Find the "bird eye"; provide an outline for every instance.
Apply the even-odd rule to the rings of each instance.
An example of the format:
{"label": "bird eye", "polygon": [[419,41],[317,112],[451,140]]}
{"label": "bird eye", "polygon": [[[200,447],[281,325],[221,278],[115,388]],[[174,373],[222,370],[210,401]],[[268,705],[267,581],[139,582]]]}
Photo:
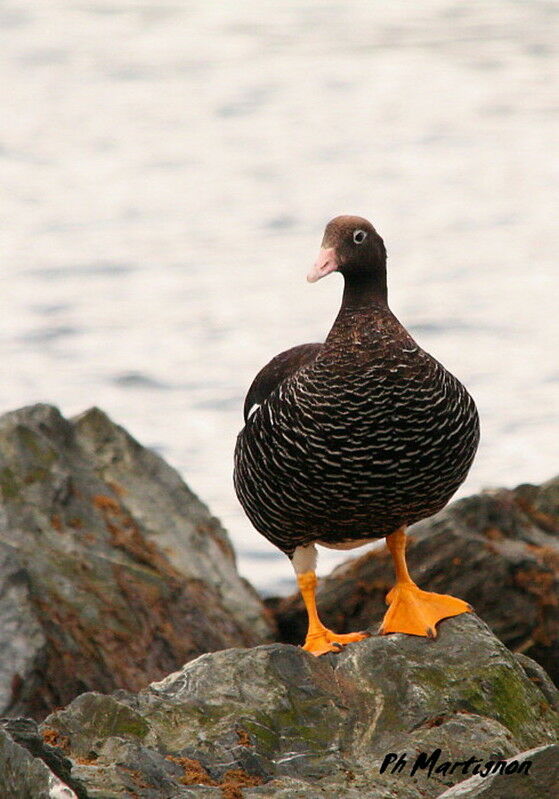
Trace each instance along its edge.
{"label": "bird eye", "polygon": [[365,239],[367,235],[368,234],[364,231],[359,229],[360,230],[355,230],[353,233],[353,242],[357,244],[361,244]]}

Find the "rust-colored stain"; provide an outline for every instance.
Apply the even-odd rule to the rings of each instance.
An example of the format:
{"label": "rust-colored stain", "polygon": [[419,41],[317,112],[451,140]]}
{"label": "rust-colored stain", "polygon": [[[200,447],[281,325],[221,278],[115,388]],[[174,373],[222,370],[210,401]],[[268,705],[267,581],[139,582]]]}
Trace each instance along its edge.
{"label": "rust-colored stain", "polygon": [[554,611],[559,604],[556,589],[556,574],[534,567],[530,568],[519,569],[514,576],[515,583],[528,593],[536,597],[536,604],[538,612],[537,624],[531,634],[531,641],[550,647],[559,634],[559,626]]}
{"label": "rust-colored stain", "polygon": [[62,532],[63,528],[63,525],[60,516],[57,514],[53,514],[50,519],[51,525],[57,532]]}
{"label": "rust-colored stain", "polygon": [[206,521],[201,521],[196,524],[196,531],[199,536],[211,538],[228,560],[233,561],[235,560],[235,554],[231,544],[220,534],[220,523],[218,519],[212,516]]}
{"label": "rust-colored stain", "polygon": [[96,765],[97,761],[97,758],[86,757],[78,756],[72,756],[73,762],[83,765],[89,766],[92,765]]}
{"label": "rust-colored stain", "polygon": [[242,787],[254,787],[264,783],[263,779],[249,774],[242,769],[232,769],[225,773],[219,784],[224,799],[243,799]]}
{"label": "rust-colored stain", "polygon": [[244,729],[238,728],[236,731],[240,745],[249,747],[253,745],[249,735]]}
{"label": "rust-colored stain", "polygon": [[540,604],[545,605],[557,606],[558,602],[557,597],[552,591],[555,585],[556,579],[554,574],[537,568],[526,568],[517,571],[515,577],[515,582],[526,591],[538,597]]}
{"label": "rust-colored stain", "polygon": [[94,496],[92,500],[93,504],[96,508],[104,513],[107,512],[111,512],[119,515],[121,509],[119,503],[113,498],[107,495],[98,494]]}
{"label": "rust-colored stain", "polygon": [[128,774],[129,774],[131,778],[135,784],[138,788],[148,788],[153,787],[146,783],[142,775],[139,771],[121,765],[120,768]]}
{"label": "rust-colored stain", "polygon": [[127,493],[125,488],[121,484],[114,481],[107,481],[107,485],[117,496],[122,497]]}
{"label": "rust-colored stain", "polygon": [[159,550],[155,544],[145,538],[132,518],[116,499],[107,495],[100,494],[93,496],[92,503],[101,512],[107,529],[110,534],[112,545],[128,553],[138,562],[150,567],[169,577],[180,579],[181,575],[172,566]]}
{"label": "rust-colored stain", "polygon": [[[239,634],[235,624],[226,617],[221,618],[218,601],[211,589],[198,580],[187,580],[175,571],[157,547],[146,540],[130,516],[115,498],[100,493],[93,498],[93,504],[102,516],[112,544],[133,558],[131,564],[108,561],[101,570],[85,556],[72,564],[74,576],[79,579],[79,591],[76,602],[53,584],[47,594],[33,597],[48,645],[49,655],[40,686],[29,703],[29,714],[40,721],[55,705],[66,704],[84,690],[113,691],[116,687],[136,692],[154,680],[160,679],[202,651],[226,645],[229,637]],[[207,608],[215,606],[217,616],[211,629],[206,618]],[[82,607],[89,596],[92,613],[84,614]],[[83,530],[78,532],[82,539],[92,534]]]}
{"label": "rust-colored stain", "polygon": [[538,526],[545,531],[553,534],[559,532],[559,522],[557,518],[541,511],[536,509],[533,505],[527,498],[520,496],[516,496],[515,501],[519,508]]}
{"label": "rust-colored stain", "polygon": [[264,783],[264,779],[249,774],[242,769],[233,769],[226,772],[220,780],[213,779],[201,763],[197,760],[184,757],[167,756],[167,760],[175,763],[183,768],[183,776],[178,779],[180,783],[186,785],[203,785],[219,787],[224,799],[243,799],[242,787],[253,787]]}
{"label": "rust-colored stain", "polygon": [[180,784],[189,785],[210,785],[215,786],[217,784],[198,760],[183,757],[167,756],[166,759],[179,765],[183,770],[183,776],[179,778]]}
{"label": "rust-colored stain", "polygon": [[540,546],[531,544],[527,544],[527,549],[532,552],[539,562],[555,571],[559,577],[559,552],[554,548],[547,546]]}
{"label": "rust-colored stain", "polygon": [[70,750],[70,745],[68,737],[61,735],[58,731],[51,728],[45,728],[41,731],[41,735],[45,743],[51,746],[61,749],[66,754],[68,754]]}
{"label": "rust-colored stain", "polygon": [[427,728],[434,728],[442,725],[446,719],[446,717],[441,715],[427,720],[423,725]]}
{"label": "rust-colored stain", "polygon": [[490,540],[499,541],[505,537],[502,531],[496,527],[490,527],[483,530],[483,535]]}

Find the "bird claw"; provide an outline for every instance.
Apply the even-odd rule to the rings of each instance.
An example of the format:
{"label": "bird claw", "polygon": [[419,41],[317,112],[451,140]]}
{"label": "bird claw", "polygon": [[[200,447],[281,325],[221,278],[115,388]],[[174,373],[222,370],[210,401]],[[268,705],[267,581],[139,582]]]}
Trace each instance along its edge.
{"label": "bird claw", "polygon": [[337,634],[326,628],[319,632],[308,634],[303,649],[316,656],[319,656],[328,652],[332,652],[336,654],[340,653],[347,644],[362,640],[370,636],[369,632],[359,632],[343,634]]}

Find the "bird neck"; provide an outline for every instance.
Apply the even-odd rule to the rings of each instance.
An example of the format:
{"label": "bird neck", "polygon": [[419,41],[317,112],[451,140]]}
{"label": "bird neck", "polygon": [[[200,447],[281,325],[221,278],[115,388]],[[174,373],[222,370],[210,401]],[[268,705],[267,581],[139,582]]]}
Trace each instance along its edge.
{"label": "bird neck", "polygon": [[384,268],[382,271],[371,274],[355,274],[344,276],[345,283],[340,312],[347,311],[351,312],[374,306],[387,307],[387,292],[386,271]]}
{"label": "bird neck", "polygon": [[388,320],[393,318],[387,303],[386,275],[379,281],[378,274],[375,279],[344,276],[345,284],[341,307],[323,346],[321,354],[321,359],[327,359],[333,354],[334,358],[339,360],[340,347],[345,351],[354,350],[357,342],[361,342],[385,327]]}

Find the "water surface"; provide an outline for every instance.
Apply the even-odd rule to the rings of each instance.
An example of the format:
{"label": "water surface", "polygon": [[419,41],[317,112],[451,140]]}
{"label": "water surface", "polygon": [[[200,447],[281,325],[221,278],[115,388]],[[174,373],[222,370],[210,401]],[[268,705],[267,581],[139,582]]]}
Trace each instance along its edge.
{"label": "water surface", "polygon": [[[559,362],[557,357],[558,145],[557,2],[427,0],[420,4],[347,0],[284,2],[176,2],[108,0],[8,0],[0,5],[1,328],[0,411],[41,400],[56,403],[69,415],[96,403],[176,466],[231,531],[242,572],[263,590],[286,590],[293,586],[289,561],[252,530],[237,503],[231,483],[232,455],[244,394],[256,371],[274,354],[294,344],[323,339],[335,315],[342,288],[338,275],[310,287],[303,279],[319,245],[325,221],[341,212],[363,214],[374,222],[388,245],[391,306],[418,341],[465,382],[479,404],[484,431],[480,452],[462,494],[490,486],[542,481],[557,472]],[[324,551],[323,572],[339,557]]]}

